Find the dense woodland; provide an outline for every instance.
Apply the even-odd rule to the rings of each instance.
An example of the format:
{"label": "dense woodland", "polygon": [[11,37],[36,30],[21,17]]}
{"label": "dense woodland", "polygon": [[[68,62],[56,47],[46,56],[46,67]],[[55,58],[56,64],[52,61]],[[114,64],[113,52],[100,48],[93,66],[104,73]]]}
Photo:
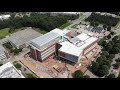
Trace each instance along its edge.
{"label": "dense woodland", "polygon": [[12,14],[10,18],[6,20],[0,20],[0,29],[6,28],[10,27],[8,28],[13,28],[9,30],[13,30],[23,27],[32,27],[39,28],[44,30],[49,31],[55,28],[59,27],[64,24],[69,20],[73,20],[78,18],[80,16],[78,15],[64,15],[52,16],[49,14],[43,14],[45,15],[36,13],[31,13],[31,15],[29,16],[25,15],[22,17],[18,17],[20,16],[15,17],[15,14]]}
{"label": "dense woodland", "polygon": [[119,18],[116,18],[111,16],[105,15],[101,15],[96,13],[92,13],[89,17],[84,20],[87,21],[91,23],[95,22],[96,23],[105,25],[110,26],[116,26],[119,21]]}

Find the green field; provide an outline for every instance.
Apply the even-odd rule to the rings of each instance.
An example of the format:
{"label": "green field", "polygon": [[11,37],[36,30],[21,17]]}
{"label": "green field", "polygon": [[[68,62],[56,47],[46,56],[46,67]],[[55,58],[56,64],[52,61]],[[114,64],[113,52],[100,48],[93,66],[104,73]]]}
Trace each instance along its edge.
{"label": "green field", "polygon": [[68,22],[59,27],[59,29],[63,29],[68,26],[74,23],[70,22]]}
{"label": "green field", "polygon": [[6,29],[1,29],[0,32],[0,39],[5,38],[5,36],[9,35],[9,28],[4,28]]}

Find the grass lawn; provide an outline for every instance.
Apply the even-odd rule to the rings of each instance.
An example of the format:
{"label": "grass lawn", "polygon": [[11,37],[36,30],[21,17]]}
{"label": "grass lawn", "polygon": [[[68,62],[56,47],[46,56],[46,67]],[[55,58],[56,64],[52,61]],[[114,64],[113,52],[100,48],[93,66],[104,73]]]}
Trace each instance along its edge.
{"label": "grass lawn", "polygon": [[38,28],[34,28],[34,30],[42,34],[46,34],[48,32],[46,31]]}
{"label": "grass lawn", "polygon": [[59,27],[59,29],[63,29],[68,26],[74,23],[70,22],[68,22]]}
{"label": "grass lawn", "polygon": [[1,29],[0,32],[0,39],[5,38],[5,36],[9,35],[10,33],[9,32],[9,28],[4,28],[6,29]]}
{"label": "grass lawn", "polygon": [[0,32],[0,39],[4,38],[8,35],[9,35],[18,31],[21,31],[23,29],[17,29],[13,32],[9,33],[9,29],[11,28],[3,28],[5,29],[1,29]]}

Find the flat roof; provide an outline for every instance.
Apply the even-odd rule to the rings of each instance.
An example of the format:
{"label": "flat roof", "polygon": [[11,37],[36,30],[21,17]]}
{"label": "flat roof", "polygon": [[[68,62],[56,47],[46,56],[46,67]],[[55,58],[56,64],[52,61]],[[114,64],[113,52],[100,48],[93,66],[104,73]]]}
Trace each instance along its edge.
{"label": "flat roof", "polygon": [[0,67],[0,78],[25,78],[21,73],[21,72],[14,67],[10,62],[9,62],[1,66]]}
{"label": "flat roof", "polygon": [[63,41],[65,42],[62,42],[59,44],[63,46],[59,49],[59,51],[64,52],[68,54],[75,55],[73,56],[78,56],[82,53],[82,49],[81,51],[78,47],[67,41]]}
{"label": "flat roof", "polygon": [[79,34],[81,35],[76,36],[76,37],[71,39],[69,43],[69,41],[64,41],[61,43],[59,43],[63,46],[59,49],[59,51],[67,53],[72,55],[79,56],[86,47],[91,44],[97,40],[97,38],[86,34],[84,33]]}
{"label": "flat roof", "polygon": [[84,41],[88,39],[89,37],[90,39],[90,36],[84,33],[81,33],[81,34],[75,37],[76,38],[77,38],[82,41]]}
{"label": "flat roof", "polygon": [[59,28],[58,30],[57,28],[53,30],[44,35],[34,39],[30,41],[30,43],[39,49],[39,48],[47,43],[48,43],[58,37],[64,34],[63,33]]}
{"label": "flat roof", "polygon": [[97,32],[100,33],[105,29],[102,27],[94,27],[90,30],[93,32]]}
{"label": "flat roof", "polygon": [[8,40],[12,42],[14,45],[18,46],[23,44],[31,40],[40,36],[42,35],[40,33],[36,31],[31,28],[27,28],[27,29],[19,31],[10,35],[10,37],[8,37]]}

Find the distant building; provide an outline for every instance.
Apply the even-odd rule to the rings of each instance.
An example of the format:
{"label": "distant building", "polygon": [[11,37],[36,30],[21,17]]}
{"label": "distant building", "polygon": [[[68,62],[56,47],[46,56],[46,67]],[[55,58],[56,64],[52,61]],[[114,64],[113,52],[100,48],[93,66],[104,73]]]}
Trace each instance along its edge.
{"label": "distant building", "polygon": [[2,60],[6,59],[10,57],[8,52],[1,44],[0,47],[0,60]]}
{"label": "distant building", "polygon": [[12,16],[8,15],[0,15],[0,20],[4,20],[10,18]]}
{"label": "distant building", "polygon": [[98,38],[92,36],[92,34],[90,34],[80,33],[80,34],[76,36],[71,38],[71,34],[72,30],[71,31],[67,30],[63,30],[63,31],[59,29],[55,29],[50,32],[44,35],[30,41],[31,52],[32,56],[34,59],[42,62],[48,58],[52,55],[55,54],[62,58],[63,58],[74,63],[80,63],[81,61],[82,60],[87,59],[85,60],[90,60],[94,55],[98,49],[97,44],[98,46],[97,41],[98,43]]}
{"label": "distant building", "polygon": [[94,27],[89,25],[87,26],[86,27],[87,30],[92,32],[101,33],[105,31],[103,27]]}
{"label": "distant building", "polygon": [[21,73],[21,71],[16,69],[10,62],[9,62],[1,66],[0,67],[0,78],[25,78]]}
{"label": "distant building", "polygon": [[46,13],[54,15],[61,15],[59,14],[66,15],[76,15],[81,13],[79,12],[38,12],[41,14],[48,14]]}

